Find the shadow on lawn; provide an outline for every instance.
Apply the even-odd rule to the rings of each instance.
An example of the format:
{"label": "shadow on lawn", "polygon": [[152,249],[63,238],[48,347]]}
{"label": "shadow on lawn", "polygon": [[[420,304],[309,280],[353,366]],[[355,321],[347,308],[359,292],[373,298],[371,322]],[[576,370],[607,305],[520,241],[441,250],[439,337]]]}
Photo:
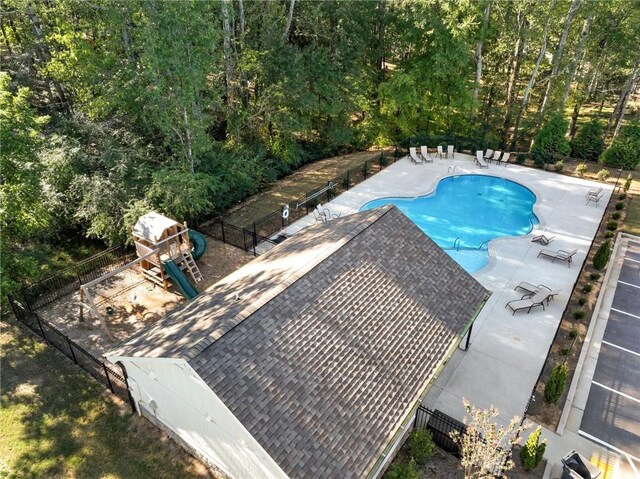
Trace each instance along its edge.
{"label": "shadow on lawn", "polygon": [[45,346],[33,336],[16,326],[4,323],[0,327],[1,360],[3,367],[3,379],[1,405],[4,427],[11,424],[11,430],[7,431],[9,452],[3,454],[10,472],[6,474],[0,471],[0,477],[46,477],[69,476],[81,478],[186,478],[209,477],[204,468],[147,422],[130,413],[128,406],[122,403],[53,348]]}

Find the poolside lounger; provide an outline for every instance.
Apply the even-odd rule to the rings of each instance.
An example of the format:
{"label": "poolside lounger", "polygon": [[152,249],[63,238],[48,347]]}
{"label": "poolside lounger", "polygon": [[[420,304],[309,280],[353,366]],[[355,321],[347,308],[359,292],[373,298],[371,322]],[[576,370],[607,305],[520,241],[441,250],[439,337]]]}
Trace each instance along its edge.
{"label": "poolside lounger", "polygon": [[531,309],[538,306],[542,306],[543,310],[545,309],[544,302],[548,296],[546,291],[541,291],[522,299],[510,301],[506,303],[505,308],[507,307],[512,310],[512,316],[517,311],[523,309],[527,309],[527,314],[530,313]]}
{"label": "poolside lounger", "polygon": [[505,152],[499,161],[500,164],[504,164],[505,166],[506,167],[509,161],[511,154],[512,153],[509,153]]}
{"label": "poolside lounger", "polygon": [[446,157],[449,158],[453,159],[454,157],[454,145],[449,145],[448,144],[447,149]]}
{"label": "poolside lounger", "polygon": [[572,261],[572,257],[577,253],[577,249],[572,250],[574,251],[569,252],[562,250],[553,251],[553,250],[544,249],[539,252],[537,257],[541,256],[551,258],[553,263],[556,260],[567,262],[569,267],[570,267]]}
{"label": "poolside lounger", "polygon": [[587,198],[591,196],[597,196],[602,193],[603,189],[602,187],[598,187],[600,188],[595,189],[597,188],[590,189],[587,193],[585,197]]}
{"label": "poolside lounger", "polygon": [[411,161],[417,164],[422,164],[423,160],[421,156],[416,152],[416,148],[414,147],[410,147],[409,149]]}
{"label": "poolside lounger", "polygon": [[319,206],[314,209],[312,213],[315,220],[315,222],[326,222],[327,220],[326,216],[323,211],[322,212]]}
{"label": "poolside lounger", "polygon": [[492,157],[489,161],[494,161],[492,162],[500,163],[500,157],[502,153],[501,151],[495,151]]}
{"label": "poolside lounger", "polygon": [[425,162],[433,162],[433,157],[429,154],[427,146],[421,146],[420,152],[422,157]]}
{"label": "poolside lounger", "polygon": [[488,148],[484,154],[484,159],[487,160],[491,159],[491,158],[493,154],[494,150]]}
{"label": "poolside lounger", "polygon": [[599,204],[600,199],[603,197],[604,193],[605,192],[601,192],[597,195],[588,195],[586,199],[586,203],[584,204],[587,204],[591,202],[594,202],[597,207]]}
{"label": "poolside lounger", "polygon": [[488,164],[483,157],[482,151],[477,149],[476,156],[474,159],[475,163],[482,168],[488,168]]}
{"label": "poolside lounger", "polygon": [[519,288],[527,293],[520,299],[524,299],[532,296],[539,292],[547,294],[546,300],[548,305],[550,300],[560,293],[561,292],[557,290],[553,290],[549,287],[542,284],[534,285],[525,281],[521,281],[514,289],[516,292]]}
{"label": "poolside lounger", "polygon": [[533,242],[537,242],[541,244],[546,246],[547,245],[554,239],[554,236],[548,237],[547,237],[543,234],[544,235],[539,235],[534,237],[531,241]]}
{"label": "poolside lounger", "polygon": [[441,158],[442,158],[444,154],[443,147],[440,145],[438,145],[437,148],[437,153],[440,159]]}

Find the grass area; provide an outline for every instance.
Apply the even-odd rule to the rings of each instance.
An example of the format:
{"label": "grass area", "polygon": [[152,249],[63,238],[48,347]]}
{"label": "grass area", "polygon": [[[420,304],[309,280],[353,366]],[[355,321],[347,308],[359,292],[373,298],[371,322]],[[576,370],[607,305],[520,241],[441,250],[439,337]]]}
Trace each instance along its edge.
{"label": "grass area", "polygon": [[0,344],[2,367],[2,394],[0,400],[0,478],[101,478],[105,479],[168,478],[196,478],[209,477],[204,467],[145,420],[131,413],[128,405],[121,402],[53,348],[45,345],[20,327],[3,321],[0,325]]}
{"label": "grass area", "polygon": [[627,208],[628,208],[626,216],[624,222],[623,231],[632,234],[640,236],[640,194],[634,194],[631,198]]}

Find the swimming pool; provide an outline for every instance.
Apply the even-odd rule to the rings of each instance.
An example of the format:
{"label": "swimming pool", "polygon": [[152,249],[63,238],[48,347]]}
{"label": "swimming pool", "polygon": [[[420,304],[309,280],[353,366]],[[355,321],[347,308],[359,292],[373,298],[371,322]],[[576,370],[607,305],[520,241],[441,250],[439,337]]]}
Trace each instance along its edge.
{"label": "swimming pool", "polygon": [[480,271],[489,261],[488,242],[495,238],[528,234],[539,222],[532,210],[537,197],[527,188],[515,182],[503,178],[485,175],[459,175],[442,179],[430,195],[413,198],[382,198],[366,203],[360,210],[367,210],[389,204],[394,204],[468,272]]}

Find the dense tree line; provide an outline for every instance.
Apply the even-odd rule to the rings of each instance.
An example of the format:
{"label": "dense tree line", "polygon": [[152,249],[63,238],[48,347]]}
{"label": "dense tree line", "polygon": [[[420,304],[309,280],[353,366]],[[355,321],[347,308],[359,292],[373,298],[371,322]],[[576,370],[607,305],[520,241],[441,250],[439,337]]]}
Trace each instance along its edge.
{"label": "dense tree line", "polygon": [[[2,219],[3,286],[37,275],[21,259],[40,244],[75,231],[111,244],[125,240],[138,213],[153,207],[180,219],[197,219],[217,213],[302,164],[320,158],[377,145],[395,145],[413,136],[456,135],[477,146],[493,144],[525,151],[547,118],[560,113],[567,121],[567,135],[580,145],[579,125],[592,118],[607,144],[620,135],[622,124],[638,112],[630,112],[640,70],[640,5],[637,1],[555,0],[425,0],[317,1],[299,0],[137,1],[115,0],[1,0],[0,7],[2,70]],[[583,156],[593,160],[592,148]]]}

